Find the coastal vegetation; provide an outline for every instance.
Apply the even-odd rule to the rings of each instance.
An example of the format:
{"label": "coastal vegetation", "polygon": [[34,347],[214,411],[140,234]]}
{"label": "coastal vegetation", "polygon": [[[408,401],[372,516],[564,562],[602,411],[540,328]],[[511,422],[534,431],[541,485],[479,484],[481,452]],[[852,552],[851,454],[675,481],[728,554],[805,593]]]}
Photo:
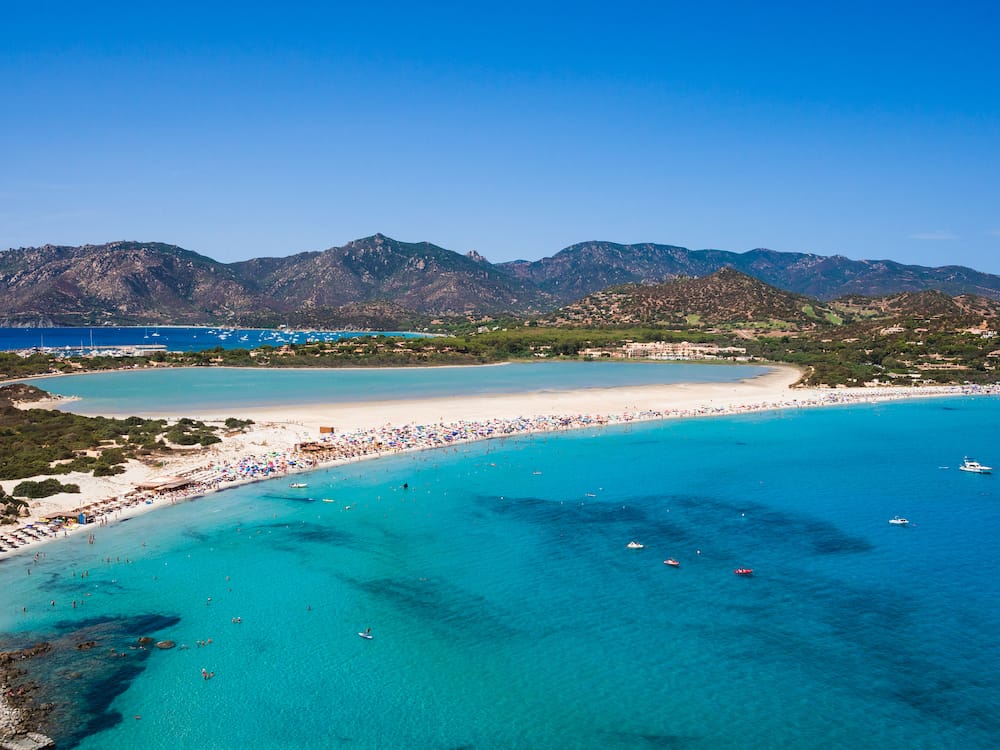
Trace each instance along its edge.
{"label": "coastal vegetation", "polygon": [[[481,364],[515,360],[591,357],[598,348],[608,357],[627,356],[621,349],[630,343],[681,342],[716,345],[731,359],[793,364],[803,370],[802,385],[994,383],[998,381],[1000,301],[969,295],[951,296],[937,291],[906,292],[884,297],[850,296],[828,302],[783,290],[728,267],[706,276],[680,278],[658,284],[631,284],[609,287],[543,315],[525,317],[457,316],[432,321],[440,335],[421,337],[371,336],[246,349],[217,347],[201,351],[177,353],[158,351],[145,356],[67,356],[38,352],[0,353],[0,379],[13,379],[50,374],[132,368],[192,366],[267,367],[365,367]],[[175,425],[166,440],[181,445],[211,442],[210,434]]]}
{"label": "coastal vegetation", "polygon": [[[86,417],[56,410],[35,408],[17,408],[27,394],[36,397],[49,395],[31,386],[15,385],[0,387],[0,478],[5,480],[44,476],[51,477],[76,472],[90,473],[95,476],[109,476],[123,472],[127,459],[154,459],[184,446],[206,446],[221,441],[217,433],[221,428],[185,417],[172,423],[163,419]],[[12,494],[17,497],[38,498],[61,492],[79,491],[74,485],[61,484],[55,479],[23,482],[14,487]],[[224,428],[228,430],[240,430],[253,423],[248,420],[229,419]]]}
{"label": "coastal vegetation", "polygon": [[13,488],[12,495],[21,498],[35,499],[47,497],[60,493],[80,493],[79,485],[70,483],[64,484],[52,477],[41,481],[26,480],[19,483]]}
{"label": "coastal vegetation", "polygon": [[[200,352],[156,353],[148,357],[68,357],[39,354],[23,357],[12,353],[0,354],[0,378],[9,379],[73,372],[192,366],[209,367],[317,368],[483,364],[517,360],[576,359],[586,350],[619,347],[632,342],[685,342],[742,348],[746,361],[788,363],[804,369],[803,385],[857,385],[875,381],[898,384],[997,383],[1000,346],[993,330],[972,319],[949,320],[913,316],[858,318],[838,323],[826,321],[807,330],[789,322],[772,319],[754,328],[734,324],[658,326],[556,327],[533,321],[510,327],[480,326],[478,330],[427,338],[373,337],[251,349],[226,349],[219,347]],[[192,434],[182,436],[175,430],[171,442],[190,445]],[[209,438],[201,431],[193,442],[203,442]]]}

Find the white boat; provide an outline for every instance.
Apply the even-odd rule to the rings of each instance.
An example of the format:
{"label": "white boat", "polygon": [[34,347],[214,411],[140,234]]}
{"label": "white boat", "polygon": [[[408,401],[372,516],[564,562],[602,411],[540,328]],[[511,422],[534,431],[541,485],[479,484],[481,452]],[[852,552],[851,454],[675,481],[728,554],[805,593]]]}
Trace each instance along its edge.
{"label": "white boat", "polygon": [[626,545],[628,549],[641,549],[645,546],[635,541],[631,541]]}
{"label": "white boat", "polygon": [[980,474],[988,474],[992,473],[992,467],[982,465],[977,461],[972,460],[967,457],[963,459],[963,464],[959,468],[960,470]]}
{"label": "white boat", "polygon": [[308,487],[308,484],[303,482],[294,482],[289,485],[289,487],[297,489],[304,488]]}
{"label": "white boat", "polygon": [[892,525],[903,526],[907,526],[909,523],[908,519],[896,516],[891,519],[887,522]]}

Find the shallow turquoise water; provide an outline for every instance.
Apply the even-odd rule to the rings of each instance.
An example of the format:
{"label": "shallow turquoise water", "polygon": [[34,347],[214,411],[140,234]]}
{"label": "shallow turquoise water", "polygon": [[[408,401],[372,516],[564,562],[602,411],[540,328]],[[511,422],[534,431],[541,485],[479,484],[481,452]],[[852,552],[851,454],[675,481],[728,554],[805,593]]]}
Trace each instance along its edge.
{"label": "shallow turquoise water", "polygon": [[30,383],[50,392],[82,399],[64,407],[80,414],[143,414],[152,408],[157,413],[182,414],[195,409],[233,409],[265,404],[271,405],[357,401],[372,401],[498,393],[510,393],[690,382],[734,382],[769,372],[769,368],[760,366],[641,362],[536,362],[494,366],[433,368],[284,370],[241,368],[198,368],[109,372],[66,377],[32,379]]}
{"label": "shallow turquoise water", "polygon": [[[966,475],[955,468],[964,454],[996,463],[1000,399],[967,397],[681,421],[488,442],[314,472],[305,491],[277,479],[169,508],[97,531],[94,546],[82,536],[51,545],[28,577],[29,557],[0,564],[0,629],[24,640],[60,636],[70,644],[95,637],[100,648],[38,663],[61,700],[76,704],[57,729],[66,748],[93,721],[80,748],[607,748],[986,748],[1000,746],[1000,581],[998,476]],[[166,651],[128,651],[136,636],[147,634],[190,646]],[[911,518],[910,529],[886,524],[896,513]],[[749,580],[732,575],[737,565],[755,568]],[[376,638],[364,642],[356,633],[370,625]],[[662,564],[669,555],[682,561],[678,570]],[[110,657],[110,646],[129,652],[126,658]],[[632,538],[647,545],[641,550],[625,549]],[[100,712],[101,695],[115,699]]]}

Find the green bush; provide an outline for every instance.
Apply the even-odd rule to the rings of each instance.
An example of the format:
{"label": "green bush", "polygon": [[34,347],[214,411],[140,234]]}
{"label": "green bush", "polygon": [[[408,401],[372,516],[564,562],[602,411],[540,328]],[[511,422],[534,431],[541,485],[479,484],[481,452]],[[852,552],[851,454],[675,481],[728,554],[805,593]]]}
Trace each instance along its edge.
{"label": "green bush", "polygon": [[79,493],[80,489],[78,485],[72,484],[62,484],[59,480],[52,478],[39,481],[25,481],[21,482],[13,488],[12,494],[18,497],[33,499],[44,498],[63,492],[74,493]]}
{"label": "green bush", "polygon": [[187,446],[197,444],[199,440],[196,434],[187,431],[181,428],[175,427],[167,432],[165,435],[166,440],[174,444]]}

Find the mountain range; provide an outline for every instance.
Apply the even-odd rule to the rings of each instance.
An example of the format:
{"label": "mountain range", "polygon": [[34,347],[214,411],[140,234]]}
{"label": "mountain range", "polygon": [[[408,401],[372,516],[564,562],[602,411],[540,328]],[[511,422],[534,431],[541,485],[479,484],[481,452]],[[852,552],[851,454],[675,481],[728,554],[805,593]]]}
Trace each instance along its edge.
{"label": "mountain range", "polygon": [[[189,250],[163,243],[126,241],[76,247],[49,245],[0,251],[0,325],[194,324],[391,327],[439,318],[543,315],[611,287],[627,284],[659,284],[668,280],[706,277],[723,268],[732,268],[778,289],[825,301],[854,296],[872,297],[927,290],[1000,299],[1000,277],[959,266],[925,267],[884,260],[862,260],[758,249],[740,253],[717,250],[690,250],[673,245],[589,242],[573,245],[541,260],[491,263],[476,253],[460,254],[429,243],[406,243],[378,234],[337,247],[276,258],[260,258],[225,264]],[[727,283],[742,283],[732,276]]]}

